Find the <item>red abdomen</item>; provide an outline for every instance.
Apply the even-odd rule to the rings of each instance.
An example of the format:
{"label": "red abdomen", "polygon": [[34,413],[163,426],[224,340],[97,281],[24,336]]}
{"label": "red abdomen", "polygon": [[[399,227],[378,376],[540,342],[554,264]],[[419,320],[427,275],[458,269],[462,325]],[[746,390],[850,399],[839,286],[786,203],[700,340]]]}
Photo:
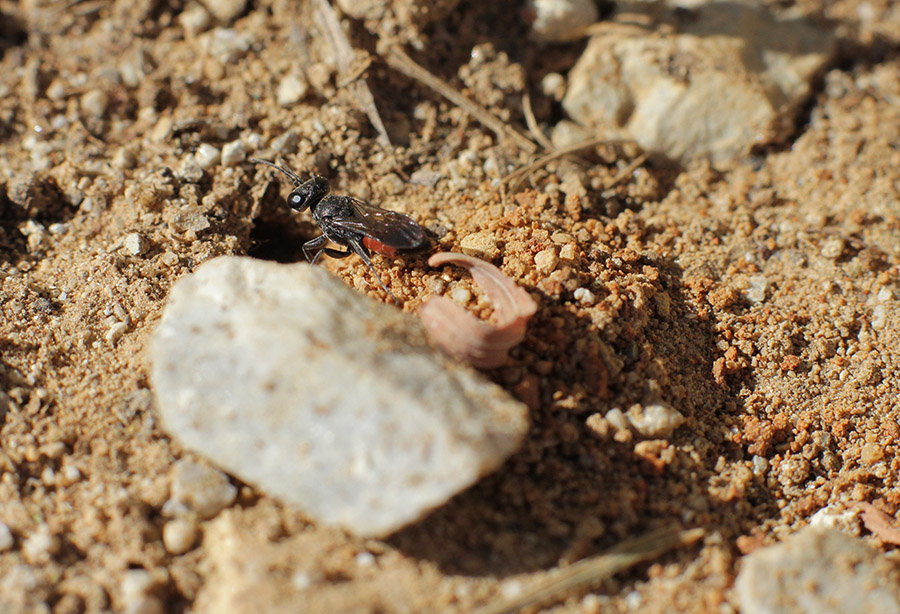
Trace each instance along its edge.
{"label": "red abdomen", "polygon": [[371,251],[377,253],[390,257],[396,256],[398,252],[397,248],[392,247],[370,237],[364,235],[363,240],[364,246]]}

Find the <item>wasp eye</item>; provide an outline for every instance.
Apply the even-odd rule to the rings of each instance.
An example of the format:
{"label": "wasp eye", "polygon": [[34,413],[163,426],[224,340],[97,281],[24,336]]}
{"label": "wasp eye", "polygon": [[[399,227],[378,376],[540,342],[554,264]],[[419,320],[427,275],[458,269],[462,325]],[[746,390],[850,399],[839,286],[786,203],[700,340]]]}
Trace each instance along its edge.
{"label": "wasp eye", "polygon": [[299,208],[303,206],[305,200],[303,196],[297,193],[291,193],[288,199],[288,203],[291,208]]}

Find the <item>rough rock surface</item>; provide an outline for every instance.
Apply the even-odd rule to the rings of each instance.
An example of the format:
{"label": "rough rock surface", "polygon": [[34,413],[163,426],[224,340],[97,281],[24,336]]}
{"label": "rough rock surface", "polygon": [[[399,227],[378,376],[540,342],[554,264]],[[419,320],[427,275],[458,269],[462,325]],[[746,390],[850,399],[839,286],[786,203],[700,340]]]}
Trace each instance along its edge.
{"label": "rough rock surface", "polygon": [[288,266],[242,258],[219,258],[203,265],[174,288],[153,342],[153,381],[161,415],[168,431],[190,448],[265,491],[297,505],[321,523],[338,524],[360,535],[383,535],[408,524],[498,466],[519,446],[528,427],[526,407],[480,376],[429,347],[417,321],[395,309],[367,300],[323,269],[301,264]]}
{"label": "rough rock surface", "polygon": [[747,556],[736,582],[736,586],[741,612],[745,614],[860,614],[869,613],[900,614],[900,603],[896,570],[892,563],[858,539],[850,537],[836,530],[807,528],[779,544],[758,550]]}
{"label": "rough rock surface", "polygon": [[583,125],[602,129],[618,128],[645,148],[678,160],[707,155],[714,160],[726,160],[747,152],[751,146],[780,139],[793,127],[793,114],[811,92],[811,80],[831,60],[835,50],[834,35],[804,19],[778,20],[762,8],[736,3],[710,3],[701,7],[679,24],[676,36],[650,32],[637,36],[633,32],[594,37],[569,75],[569,87],[562,104],[570,117]]}

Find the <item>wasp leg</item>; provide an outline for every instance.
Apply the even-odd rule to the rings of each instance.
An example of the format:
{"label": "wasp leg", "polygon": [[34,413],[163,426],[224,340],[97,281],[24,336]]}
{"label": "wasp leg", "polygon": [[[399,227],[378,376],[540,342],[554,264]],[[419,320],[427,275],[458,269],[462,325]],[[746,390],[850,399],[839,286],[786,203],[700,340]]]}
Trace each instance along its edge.
{"label": "wasp leg", "polygon": [[[307,261],[314,265],[323,250],[325,244],[328,240],[324,234],[307,242],[302,245],[302,250]],[[315,254],[311,256],[311,251],[318,249],[318,250]]]}
{"label": "wasp leg", "polygon": [[349,240],[347,244],[365,263],[373,273],[382,288],[391,298],[396,305],[400,305],[399,301],[385,285],[373,265],[370,259],[366,249],[359,240]]}

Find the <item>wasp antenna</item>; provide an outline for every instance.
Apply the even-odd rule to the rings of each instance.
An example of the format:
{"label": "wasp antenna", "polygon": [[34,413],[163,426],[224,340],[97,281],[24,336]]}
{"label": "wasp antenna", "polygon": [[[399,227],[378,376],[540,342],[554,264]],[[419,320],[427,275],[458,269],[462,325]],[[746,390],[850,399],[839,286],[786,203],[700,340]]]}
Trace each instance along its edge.
{"label": "wasp antenna", "polygon": [[251,162],[257,163],[261,163],[276,169],[288,176],[295,186],[295,187],[300,186],[303,182],[301,178],[293,172],[288,169],[268,161],[260,159],[250,159]]}

